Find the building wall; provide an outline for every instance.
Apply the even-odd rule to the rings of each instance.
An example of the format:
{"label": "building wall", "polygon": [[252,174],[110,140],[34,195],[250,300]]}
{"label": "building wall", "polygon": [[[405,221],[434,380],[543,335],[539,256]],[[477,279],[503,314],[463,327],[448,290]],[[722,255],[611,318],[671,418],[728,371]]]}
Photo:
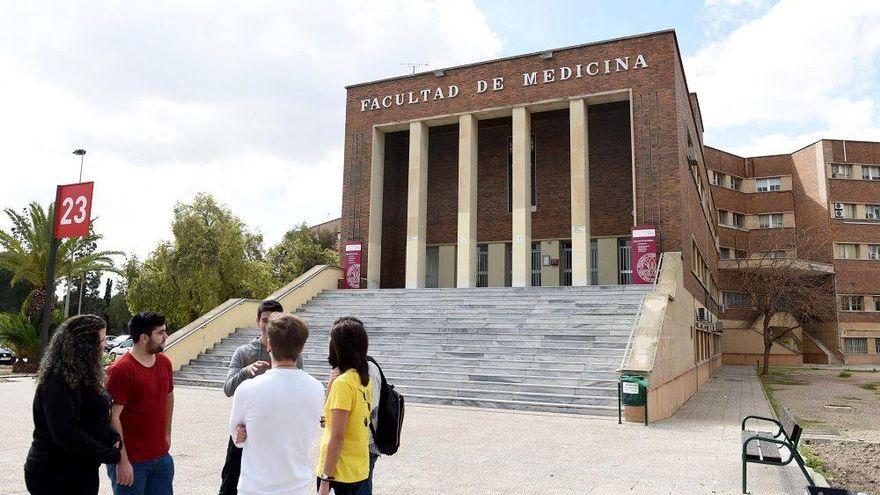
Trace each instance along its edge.
{"label": "building wall", "polygon": [[[546,61],[535,54],[446,70],[442,77],[427,73],[347,87],[342,229],[343,241],[366,242],[368,235],[370,164],[372,127],[434,117],[612,91],[632,91],[632,114],[641,117],[632,123],[634,152],[629,147],[628,103],[589,108],[591,193],[595,184],[606,195],[608,182],[624,181],[617,171],[632,167],[632,155],[635,154],[637,222],[660,225],[660,248],[674,251],[681,243],[681,222],[674,213],[681,153],[676,112],[690,110],[689,96],[683,82],[674,31],[657,33],[554,51],[554,58]],[[567,111],[533,114],[533,126],[539,151],[538,206],[532,232],[534,239],[561,239],[570,237]],[[511,230],[506,202],[506,179],[493,181],[506,173],[509,118],[479,121],[478,235],[481,242],[509,239]],[[400,236],[387,223],[403,213],[395,211],[394,203],[405,199],[405,178],[389,177],[400,172],[399,165],[391,149],[396,144],[390,134],[386,136],[385,205],[383,215],[383,265],[394,273],[381,275],[381,283],[398,284],[401,260],[385,249],[400,249]],[[611,197],[594,194],[591,236],[627,234],[632,223],[632,173],[625,178],[631,187],[611,187]],[[428,243],[455,242],[455,191],[429,187]],[[595,61],[611,60],[612,68],[617,57],[629,57],[630,69],[618,72],[613,68],[606,74],[522,87],[523,73],[574,66]],[[362,99],[426,88],[447,87],[454,84],[462,89],[455,98],[361,112]],[[452,179],[457,152],[442,157],[444,149],[457,147],[454,130],[430,129],[428,179]],[[477,94],[472,87],[477,80],[490,80],[503,75],[505,89]],[[642,55],[648,66],[633,68],[637,55]],[[675,77],[679,77],[682,97],[676,96]],[[542,216],[541,209],[545,205],[555,213]],[[484,171],[484,163],[503,166]]]}

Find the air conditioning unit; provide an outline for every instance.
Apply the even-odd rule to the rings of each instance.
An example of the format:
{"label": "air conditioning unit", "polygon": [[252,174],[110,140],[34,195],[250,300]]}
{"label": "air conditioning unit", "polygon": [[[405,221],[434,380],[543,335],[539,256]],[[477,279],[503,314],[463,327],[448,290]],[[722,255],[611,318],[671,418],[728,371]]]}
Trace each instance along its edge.
{"label": "air conditioning unit", "polygon": [[712,315],[707,308],[698,308],[696,312],[696,319],[698,323],[704,323],[708,324],[712,322]]}
{"label": "air conditioning unit", "polygon": [[866,217],[868,219],[877,219],[877,217],[874,212],[867,212]]}
{"label": "air conditioning unit", "polygon": [[874,260],[880,259],[880,253],[876,252],[869,252],[869,259]]}
{"label": "air conditioning unit", "polygon": [[723,304],[719,306],[719,314],[725,314],[726,309],[726,305],[723,305]]}
{"label": "air conditioning unit", "polygon": [[844,218],[844,205],[841,203],[835,203],[834,206],[834,214],[835,218]]}

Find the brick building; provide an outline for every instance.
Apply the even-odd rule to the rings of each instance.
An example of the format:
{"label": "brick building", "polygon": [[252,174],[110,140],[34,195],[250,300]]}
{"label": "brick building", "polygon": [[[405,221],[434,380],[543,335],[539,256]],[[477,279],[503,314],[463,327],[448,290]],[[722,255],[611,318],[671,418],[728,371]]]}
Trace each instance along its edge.
{"label": "brick building", "polygon": [[[868,143],[849,144],[849,156],[839,156],[842,142],[825,141],[791,155],[745,159],[703,146],[703,124],[696,95],[689,92],[675,32],[668,30],[347,86],[341,241],[363,244],[362,272],[366,286],[388,288],[618,284],[631,283],[630,246],[633,226],[652,226],[656,231],[657,251],[681,251],[686,272],[683,285],[714,318],[721,318],[722,293],[719,287],[718,256],[726,228],[718,225],[718,210],[758,216],[752,199],[767,196],[767,210],[785,229],[808,215],[819,218],[814,204],[797,200],[799,194],[826,195],[854,204],[853,215],[866,212],[872,198],[880,204],[880,182],[830,179],[804,193],[799,173],[817,175],[817,163],[853,163],[852,175],[871,169],[858,165],[879,162],[880,148]],[[767,195],[712,186],[710,169],[752,187],[755,178],[777,177],[790,191]],[[868,253],[880,227],[846,224],[825,216],[829,226],[839,226],[842,242],[858,244],[858,252]],[[879,304],[880,283],[872,289],[868,278],[852,287],[852,295],[860,294],[863,305]],[[852,332],[869,332],[878,326],[872,315],[849,313]],[[857,273],[865,262],[829,260],[840,272]]]}

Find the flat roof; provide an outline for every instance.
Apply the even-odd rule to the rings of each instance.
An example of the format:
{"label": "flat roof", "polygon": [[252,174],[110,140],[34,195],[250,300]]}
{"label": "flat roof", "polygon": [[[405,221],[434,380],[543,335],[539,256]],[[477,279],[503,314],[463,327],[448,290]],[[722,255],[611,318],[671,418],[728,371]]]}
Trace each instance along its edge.
{"label": "flat roof", "polygon": [[498,62],[539,55],[544,52],[549,51],[562,51],[606,44],[631,39],[655,36],[661,34],[671,33],[675,36],[675,30],[671,28],[663,30],[651,32],[580,44],[556,48],[546,49],[534,52],[516,55],[449,67],[438,68],[416,73],[379,79],[367,82],[357,83],[345,86],[346,90],[353,88],[385,82],[417,77],[432,74],[438,70],[446,71],[478,66]]}

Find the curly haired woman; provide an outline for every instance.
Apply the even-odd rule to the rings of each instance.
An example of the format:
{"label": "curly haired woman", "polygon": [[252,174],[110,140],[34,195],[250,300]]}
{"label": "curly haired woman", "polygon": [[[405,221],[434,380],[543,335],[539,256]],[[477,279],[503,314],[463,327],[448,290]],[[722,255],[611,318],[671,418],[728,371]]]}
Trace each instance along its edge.
{"label": "curly haired woman", "polygon": [[119,436],[110,426],[109,414],[111,399],[104,389],[104,371],[102,367],[102,356],[106,335],[106,322],[96,315],[78,315],[67,320],[58,327],[51,339],[40,363],[33,406],[34,431],[32,444],[24,467],[26,486],[32,495],[52,494],[93,495],[98,494],[99,484],[98,469],[101,463],[118,463],[120,458]]}

